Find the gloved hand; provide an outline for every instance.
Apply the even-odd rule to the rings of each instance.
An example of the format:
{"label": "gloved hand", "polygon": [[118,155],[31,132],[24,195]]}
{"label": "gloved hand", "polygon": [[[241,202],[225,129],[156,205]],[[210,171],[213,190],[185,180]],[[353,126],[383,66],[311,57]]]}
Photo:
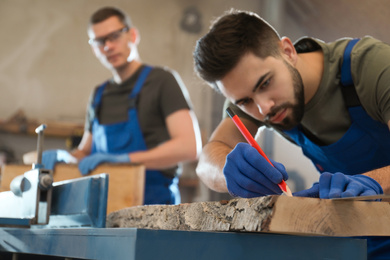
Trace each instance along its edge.
{"label": "gloved hand", "polygon": [[367,176],[363,175],[346,175],[342,173],[338,172],[333,174],[327,172],[321,173],[319,184],[320,187],[319,192],[320,198],[326,199],[331,198],[339,198],[348,197],[363,196],[372,195],[383,194],[383,190],[381,186],[373,179]]}
{"label": "gloved hand", "polygon": [[44,168],[46,169],[53,170],[55,165],[57,162],[72,163],[77,163],[77,159],[70,154],[70,153],[65,150],[47,150],[42,153],[42,163]]}
{"label": "gloved hand", "polygon": [[312,187],[308,189],[296,192],[293,193],[293,196],[300,197],[306,197],[319,198],[319,189],[320,187],[318,182],[315,182]]}
{"label": "gloved hand", "polygon": [[305,197],[315,197],[323,199],[337,198],[350,197],[383,194],[382,187],[373,179],[367,176],[363,175],[346,175],[339,172],[334,174],[327,172],[323,172],[320,177],[319,182],[313,184],[312,188],[305,190],[300,191],[293,193],[294,196]]}
{"label": "gloved hand", "polygon": [[225,165],[223,171],[226,181],[228,190],[231,195],[246,198],[256,197],[274,194],[281,194],[282,192],[278,185],[283,180],[288,180],[288,175],[283,165],[272,160],[269,160],[274,164],[275,168],[262,156],[258,152],[255,148],[246,143],[239,143],[227,156]]}
{"label": "gloved hand", "polygon": [[120,155],[112,154],[96,153],[86,157],[81,160],[78,166],[80,171],[84,176],[94,169],[100,164],[106,162],[120,163],[121,162],[130,162],[130,159],[128,154],[127,153],[123,154],[118,154]]}

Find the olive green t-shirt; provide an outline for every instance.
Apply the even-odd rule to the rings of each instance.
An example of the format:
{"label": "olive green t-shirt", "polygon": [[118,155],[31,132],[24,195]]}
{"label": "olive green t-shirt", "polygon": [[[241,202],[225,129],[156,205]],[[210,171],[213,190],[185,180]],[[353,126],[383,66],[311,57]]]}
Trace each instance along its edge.
{"label": "olive green t-shirt", "polygon": [[[136,106],[138,110],[139,123],[142,131],[147,148],[151,149],[170,139],[165,120],[172,113],[182,109],[191,109],[191,104],[187,90],[176,72],[167,68],[157,67],[153,67],[145,81],[137,99]],[[93,91],[88,104],[85,127],[85,130],[92,132],[92,124],[97,112],[97,116],[100,124],[111,124],[128,120],[129,96],[141,72],[142,67],[128,79],[119,85],[110,79],[103,93],[100,106],[95,113],[92,104],[97,88]],[[177,174],[178,167],[173,168],[162,171],[165,175],[172,177]]]}
{"label": "olive green t-shirt", "polygon": [[[351,125],[351,120],[342,95],[340,82],[342,61],[345,48],[351,38],[346,38],[340,39],[334,42],[326,43],[317,39],[304,37],[295,43],[295,47],[298,53],[309,52],[318,50],[322,50],[324,57],[324,70],[320,85],[317,91],[313,97],[305,106],[304,116],[301,123],[321,144],[326,145],[331,144],[339,140],[345,133]],[[390,119],[390,45],[368,36],[360,39],[353,49],[351,55],[351,72],[356,91],[362,106],[373,119],[386,124]],[[227,102],[225,106],[230,106],[240,117],[244,117],[256,123],[259,127],[264,126],[262,122],[256,120],[239,109],[232,104]],[[279,133],[289,139],[283,132]]]}

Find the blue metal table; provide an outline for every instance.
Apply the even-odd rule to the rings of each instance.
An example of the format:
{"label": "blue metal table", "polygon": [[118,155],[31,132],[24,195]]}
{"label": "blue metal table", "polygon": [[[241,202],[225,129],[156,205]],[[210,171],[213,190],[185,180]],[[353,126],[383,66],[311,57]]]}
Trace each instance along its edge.
{"label": "blue metal table", "polygon": [[366,240],[361,239],[326,237],[297,236],[289,235],[257,233],[211,232],[154,230],[127,228],[86,228],[64,229],[36,229],[2,228],[0,232],[0,260],[2,252],[9,252],[84,259],[127,259],[131,260],[154,259],[168,259],[172,260],[179,259],[193,260],[206,259],[221,259],[225,260],[234,259],[311,259],[366,259],[367,251]]}

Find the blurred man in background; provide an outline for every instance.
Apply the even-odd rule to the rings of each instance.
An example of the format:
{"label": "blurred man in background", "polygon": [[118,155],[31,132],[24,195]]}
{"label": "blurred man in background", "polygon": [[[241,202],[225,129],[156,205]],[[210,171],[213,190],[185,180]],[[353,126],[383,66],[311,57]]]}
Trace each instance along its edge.
{"label": "blurred man in background", "polygon": [[146,168],[145,204],[175,204],[180,203],[180,194],[177,186],[181,162],[195,160],[200,152],[201,148],[201,141],[198,123],[195,115],[191,107],[191,102],[187,91],[182,81],[177,73],[167,68],[155,67],[142,63],[137,49],[140,39],[138,31],[131,22],[130,17],[121,10],[111,7],[105,7],[98,10],[91,16],[88,28],[89,43],[93,52],[98,59],[112,74],[112,78],[95,88],[91,96],[87,112],[84,135],[77,149],[69,152],[62,150],[50,150],[44,152],[42,162],[46,168],[53,169],[56,162],[78,163],[81,173],[85,175],[102,163],[107,162],[115,163],[130,162],[143,164]]}

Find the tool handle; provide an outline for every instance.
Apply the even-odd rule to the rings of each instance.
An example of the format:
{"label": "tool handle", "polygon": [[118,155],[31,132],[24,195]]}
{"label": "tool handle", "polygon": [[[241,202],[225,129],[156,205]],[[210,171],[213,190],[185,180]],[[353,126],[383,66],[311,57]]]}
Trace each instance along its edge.
{"label": "tool handle", "polygon": [[36,163],[39,167],[42,163],[42,159],[43,143],[43,133],[47,125],[43,124],[41,125],[35,129],[35,131],[38,135],[37,146],[37,163]]}

